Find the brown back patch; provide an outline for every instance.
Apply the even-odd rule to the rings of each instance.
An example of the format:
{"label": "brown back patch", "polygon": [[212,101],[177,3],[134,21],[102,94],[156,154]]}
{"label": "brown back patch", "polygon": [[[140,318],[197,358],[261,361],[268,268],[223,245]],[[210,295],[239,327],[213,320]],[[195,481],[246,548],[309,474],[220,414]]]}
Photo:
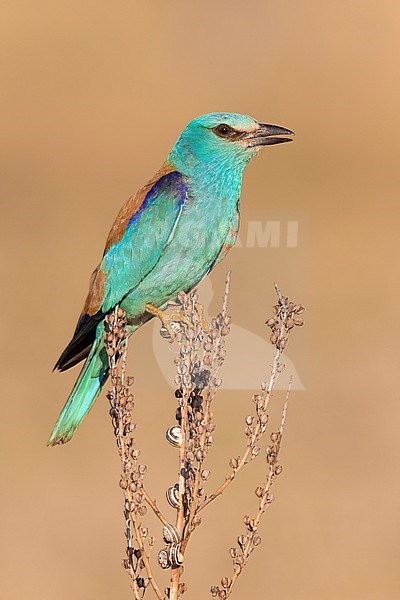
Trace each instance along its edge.
{"label": "brown back patch", "polygon": [[147,194],[155,183],[163,176],[176,170],[169,162],[165,162],[160,169],[151,180],[150,180],[133,196],[126,202],[120,210],[109,233],[103,255],[107,252],[112,245],[119,242],[122,238],[125,232],[128,222],[132,217],[140,208]]}
{"label": "brown back patch", "polygon": [[83,314],[87,314],[91,316],[98,312],[103,302],[105,284],[106,282],[106,274],[98,266],[91,276],[90,283],[88,295],[83,308]]}

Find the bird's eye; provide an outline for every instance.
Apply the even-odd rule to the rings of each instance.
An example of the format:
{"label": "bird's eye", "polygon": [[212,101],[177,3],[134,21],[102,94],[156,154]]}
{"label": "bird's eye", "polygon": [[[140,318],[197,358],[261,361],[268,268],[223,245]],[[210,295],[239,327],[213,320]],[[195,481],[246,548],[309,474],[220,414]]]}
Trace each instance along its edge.
{"label": "bird's eye", "polygon": [[233,128],[226,124],[221,124],[216,127],[212,129],[218,136],[223,138],[227,138],[231,137],[235,130]]}

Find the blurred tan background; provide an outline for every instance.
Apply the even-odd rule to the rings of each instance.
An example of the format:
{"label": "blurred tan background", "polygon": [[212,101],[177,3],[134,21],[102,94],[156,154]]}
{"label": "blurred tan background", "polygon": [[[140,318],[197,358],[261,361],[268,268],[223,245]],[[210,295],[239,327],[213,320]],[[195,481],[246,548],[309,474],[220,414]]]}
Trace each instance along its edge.
{"label": "blurred tan background", "polygon": [[[199,114],[216,110],[243,112],[296,130],[294,144],[266,150],[246,171],[242,199],[243,223],[256,211],[300,216],[300,233],[307,223],[307,245],[290,251],[271,249],[249,258],[236,249],[214,274],[211,313],[217,313],[227,267],[233,268],[231,311],[236,324],[265,337],[264,320],[274,302],[272,283],[276,278],[285,292],[307,305],[306,326],[293,337],[288,353],[307,390],[293,392],[282,456],[284,470],[275,490],[276,501],[262,523],[263,542],[236,587],[234,598],[394,600],[400,597],[399,543],[399,327],[398,323],[399,277],[398,252],[399,202],[400,4],[387,0],[206,1],[130,2],[81,1],[33,2],[15,0],[1,4],[1,172],[2,226],[1,361],[2,571],[0,595],[6,600],[130,599],[129,579],[120,567],[124,547],[118,463],[104,396],[68,446],[46,449],[48,435],[78,372],[51,375],[51,368],[72,333],[87,290],[88,279],[101,254],[106,235],[119,206],[156,171],[187,121]],[[139,332],[132,346],[130,369],[135,376],[137,439],[150,470],[148,487],[164,506],[164,489],[175,481],[174,451],[165,445],[164,430],[173,423],[174,399],[154,357],[152,325]],[[207,598],[209,586],[231,571],[228,549],[241,530],[241,515],[254,511],[258,462],[208,513],[191,547],[185,576],[191,599]],[[217,431],[210,463],[215,485],[224,477],[228,458],[243,449],[243,419],[251,408],[251,391],[225,390],[216,405]],[[277,419],[283,392],[278,392],[273,416]],[[246,347],[241,368],[246,369]]]}

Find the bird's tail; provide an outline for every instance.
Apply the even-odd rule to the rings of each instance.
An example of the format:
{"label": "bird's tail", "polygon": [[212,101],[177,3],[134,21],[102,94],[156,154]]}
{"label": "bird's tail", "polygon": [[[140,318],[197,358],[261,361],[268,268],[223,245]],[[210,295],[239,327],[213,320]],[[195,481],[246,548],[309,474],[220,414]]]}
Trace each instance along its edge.
{"label": "bird's tail", "polygon": [[104,333],[103,322],[97,326],[96,337],[89,354],[79,376],[69,397],[56,423],[50,438],[48,444],[52,446],[68,442],[71,438],[84,417],[92,407],[102,388],[108,377],[108,361],[103,338]]}

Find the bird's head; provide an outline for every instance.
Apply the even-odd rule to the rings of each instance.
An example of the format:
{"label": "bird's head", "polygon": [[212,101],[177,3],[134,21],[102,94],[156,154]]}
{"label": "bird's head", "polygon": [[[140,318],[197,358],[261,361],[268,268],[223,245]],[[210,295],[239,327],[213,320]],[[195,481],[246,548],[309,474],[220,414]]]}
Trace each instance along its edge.
{"label": "bird's head", "polygon": [[185,174],[192,175],[195,171],[204,170],[210,171],[233,170],[241,173],[246,165],[262,148],[291,141],[295,132],[279,126],[261,123],[247,115],[232,113],[209,113],[192,120],[186,127],[178,139],[169,157],[170,161]]}

